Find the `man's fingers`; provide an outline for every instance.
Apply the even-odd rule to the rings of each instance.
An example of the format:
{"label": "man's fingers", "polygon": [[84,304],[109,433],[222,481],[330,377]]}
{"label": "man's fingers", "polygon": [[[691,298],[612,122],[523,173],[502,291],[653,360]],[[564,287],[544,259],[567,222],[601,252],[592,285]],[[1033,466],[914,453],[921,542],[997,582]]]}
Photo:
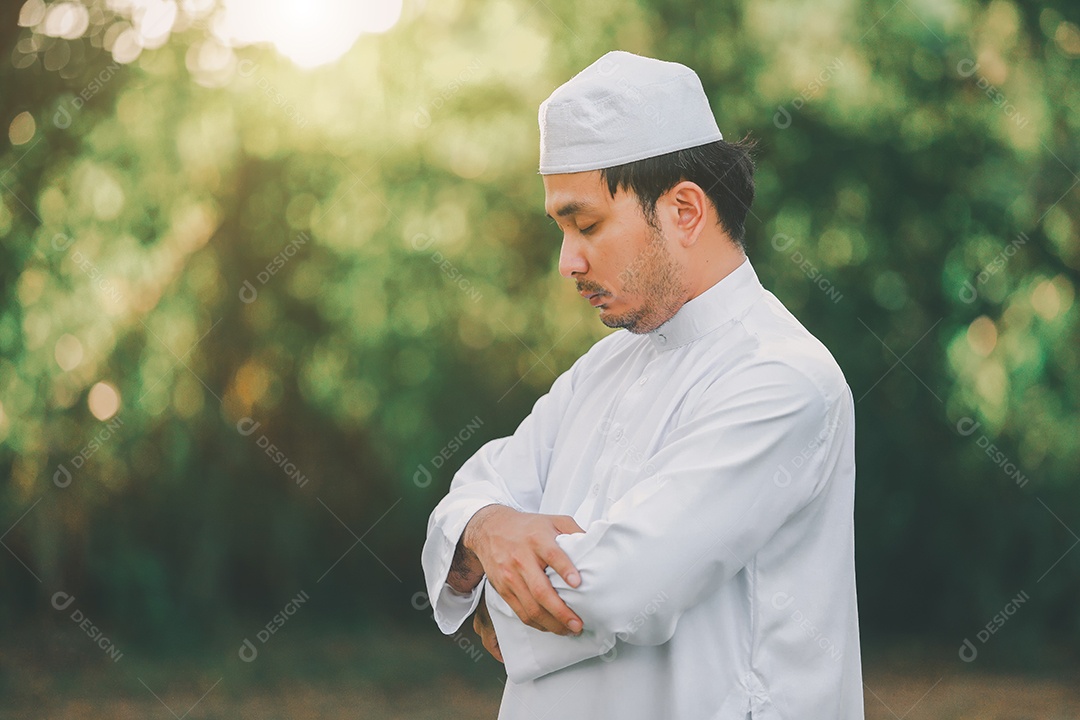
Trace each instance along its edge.
{"label": "man's fingers", "polygon": [[505,664],[493,625],[487,613],[485,606],[482,603],[480,607],[473,617],[473,626],[474,630],[480,639],[483,646],[487,651],[501,663]]}
{"label": "man's fingers", "polygon": [[493,629],[490,632],[490,639],[491,647],[489,651],[499,662],[505,664],[497,637]]}
{"label": "man's fingers", "polygon": [[[581,630],[581,620],[565,603],[552,586],[548,576],[538,567],[535,572],[530,573],[526,581],[533,598],[539,606],[556,619],[564,627],[575,633]],[[565,630],[561,630],[559,634],[565,634]]]}
{"label": "man's fingers", "polygon": [[495,634],[493,630],[485,630],[480,636],[482,644],[487,651],[501,663],[505,663]]}
{"label": "man's fingers", "polygon": [[552,516],[552,520],[553,524],[559,532],[564,534],[583,533],[586,531],[581,528],[573,517],[568,515],[559,515],[557,516]]}
{"label": "man's fingers", "polygon": [[[580,583],[580,575],[570,559],[557,543],[553,542],[550,548],[546,549],[543,554],[544,561],[550,566],[572,587],[577,587]],[[564,515],[553,516],[553,525],[561,534],[585,533],[572,516]]]}
{"label": "man's fingers", "polygon": [[545,549],[542,553],[541,557],[546,564],[551,567],[572,587],[576,588],[580,583],[580,575],[569,557],[558,545],[553,542],[551,547]]}
{"label": "man's fingers", "polygon": [[[564,635],[570,634],[566,624],[561,621],[536,601],[530,588],[523,579],[518,578],[518,582],[513,585],[512,592],[504,597],[515,613],[525,624],[538,630]],[[543,579],[547,582],[547,576],[543,574]]]}

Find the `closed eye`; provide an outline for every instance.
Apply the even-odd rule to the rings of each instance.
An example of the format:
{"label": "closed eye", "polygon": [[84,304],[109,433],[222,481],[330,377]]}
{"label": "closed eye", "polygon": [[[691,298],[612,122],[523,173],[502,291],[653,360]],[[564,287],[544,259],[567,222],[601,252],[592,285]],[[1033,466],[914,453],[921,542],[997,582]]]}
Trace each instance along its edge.
{"label": "closed eye", "polygon": [[586,228],[581,229],[581,233],[587,235],[592,233],[598,224],[599,223],[594,223],[594,224]]}

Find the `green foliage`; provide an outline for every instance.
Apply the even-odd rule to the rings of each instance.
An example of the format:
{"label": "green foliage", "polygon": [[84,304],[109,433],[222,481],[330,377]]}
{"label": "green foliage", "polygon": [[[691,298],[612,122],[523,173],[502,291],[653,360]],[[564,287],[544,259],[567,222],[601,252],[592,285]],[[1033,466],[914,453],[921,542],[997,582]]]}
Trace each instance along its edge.
{"label": "green foliage", "polygon": [[[4,18],[2,118],[12,125],[0,177],[0,517],[11,552],[0,557],[0,621],[52,613],[47,601],[58,589],[79,596],[98,619],[141,636],[168,635],[234,613],[277,608],[302,588],[318,588],[332,614],[416,617],[409,600],[421,587],[418,556],[428,513],[461,463],[487,439],[509,434],[558,373],[607,332],[555,268],[560,236],[546,221],[537,166],[536,108],[551,90],[604,52],[617,47],[683,62],[699,71],[725,135],[759,138],[758,198],[748,225],[749,254],[764,282],[835,354],[858,400],[857,559],[863,626],[883,632],[928,632],[959,645],[1022,589],[1036,600],[1000,643],[1030,650],[1049,638],[1080,640],[1075,553],[1080,445],[1077,303],[1080,206],[1076,65],[1080,34],[1059,10],[1002,3],[851,3],[829,9],[776,2],[694,6],[672,3],[431,3],[383,35],[363,37],[338,63],[304,71],[267,49],[239,49],[216,71],[198,59],[207,34],[195,26],[122,65],[88,39],[45,38],[33,54],[15,49],[35,33]],[[79,45],[80,63],[49,71],[46,53],[55,44]]]}

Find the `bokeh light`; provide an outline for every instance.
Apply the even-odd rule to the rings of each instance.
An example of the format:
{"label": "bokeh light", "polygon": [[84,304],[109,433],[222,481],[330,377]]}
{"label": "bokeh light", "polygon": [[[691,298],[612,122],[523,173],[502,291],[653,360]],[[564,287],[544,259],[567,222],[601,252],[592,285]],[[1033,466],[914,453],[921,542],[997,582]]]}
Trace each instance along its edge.
{"label": "bokeh light", "polygon": [[343,55],[363,33],[380,33],[389,30],[400,18],[403,0],[224,0],[223,12],[214,20],[213,27],[215,36],[225,44],[239,46],[260,43],[270,43],[280,52],[301,67],[311,68],[333,62]]}
{"label": "bokeh light", "polygon": [[118,412],[120,405],[120,395],[116,387],[110,383],[102,381],[95,384],[89,392],[87,400],[88,406],[92,414],[99,420],[107,420]]}
{"label": "bokeh light", "polygon": [[70,371],[79,366],[83,359],[83,347],[80,341],[72,335],[68,334],[64,334],[57,341],[54,350],[54,356],[57,363],[63,371]]}

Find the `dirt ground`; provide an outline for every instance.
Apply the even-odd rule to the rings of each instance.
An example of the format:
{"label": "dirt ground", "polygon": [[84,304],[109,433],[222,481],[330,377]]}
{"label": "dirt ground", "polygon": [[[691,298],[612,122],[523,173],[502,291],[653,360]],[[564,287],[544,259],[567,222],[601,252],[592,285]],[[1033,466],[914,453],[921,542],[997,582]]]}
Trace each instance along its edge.
{"label": "dirt ground", "polygon": [[[362,681],[349,688],[330,688],[300,683],[284,684],[240,697],[215,696],[213,691],[192,709],[188,707],[199,698],[197,692],[164,693],[161,703],[151,696],[75,698],[54,696],[41,704],[8,709],[0,712],[4,718],[109,718],[117,720],[142,720],[175,716],[194,718],[233,718],[351,720],[358,718],[441,720],[497,717],[499,701],[498,689],[481,690],[444,680],[426,683],[406,692],[391,693]],[[1052,683],[1010,677],[956,678],[927,683],[927,679],[882,675],[869,678],[866,705],[866,720],[967,720],[1016,720],[1029,719],[1062,720],[1080,718],[1080,697],[1075,689]]]}
{"label": "dirt ground", "polygon": [[[346,719],[417,720],[496,718],[504,676],[499,664],[480,650],[469,632],[454,639],[411,632],[390,635],[275,638],[260,649],[258,659],[246,664],[229,645],[218,652],[165,661],[126,655],[115,662],[104,656],[87,637],[65,633],[7,638],[0,644],[0,720],[36,720],[40,718],[139,720],[258,718],[262,720]],[[1060,672],[1049,678],[978,671],[944,655],[936,661],[898,662],[893,659],[863,657],[866,720],[1080,720],[1080,674]]]}

